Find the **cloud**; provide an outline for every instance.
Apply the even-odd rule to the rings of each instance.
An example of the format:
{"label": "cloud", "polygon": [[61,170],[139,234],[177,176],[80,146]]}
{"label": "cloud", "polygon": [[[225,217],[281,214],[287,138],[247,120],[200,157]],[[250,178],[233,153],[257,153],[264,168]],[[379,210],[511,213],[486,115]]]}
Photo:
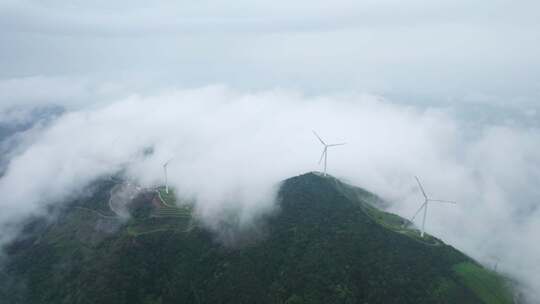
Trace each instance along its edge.
{"label": "cloud", "polygon": [[[105,102],[110,98],[117,96],[123,92],[122,86],[114,83],[94,82],[84,78],[70,77],[31,76],[27,77],[19,77],[4,79],[0,79],[0,116],[0,124],[4,122],[15,123],[25,123],[25,121],[31,120],[36,108],[50,108],[55,106],[70,109],[79,107],[83,105],[96,104],[95,100],[100,100],[101,103]],[[17,118],[19,122],[14,121]]]}
{"label": "cloud", "polygon": [[[431,196],[460,202],[457,206],[433,205],[428,216],[427,230],[484,262],[489,263],[494,255],[500,260],[499,269],[522,281],[533,290],[538,290],[540,247],[535,240],[540,229],[539,191],[536,186],[540,180],[540,133],[539,129],[491,125],[465,125],[450,111],[440,108],[421,108],[396,104],[377,96],[357,94],[325,95],[307,95],[291,90],[240,91],[221,86],[212,86],[196,89],[170,89],[157,94],[139,95],[71,110],[34,138],[32,143],[12,159],[5,176],[0,181],[1,205],[0,224],[14,223],[31,214],[39,214],[46,204],[55,204],[80,191],[93,180],[125,168],[128,175],[144,186],[162,184],[162,164],[170,158],[169,172],[171,184],[183,195],[197,198],[196,212],[211,229],[217,227],[224,214],[232,210],[242,226],[257,223],[259,216],[275,210],[273,197],[276,183],[288,177],[316,169],[322,147],[311,132],[315,129],[328,142],[346,141],[348,145],[329,150],[329,172],[381,195],[392,203],[390,210],[409,218],[419,206],[420,196],[412,176],[419,175]],[[154,153],[148,157],[141,157],[143,150],[153,146]],[[6,230],[1,230],[4,241],[11,236]]]}

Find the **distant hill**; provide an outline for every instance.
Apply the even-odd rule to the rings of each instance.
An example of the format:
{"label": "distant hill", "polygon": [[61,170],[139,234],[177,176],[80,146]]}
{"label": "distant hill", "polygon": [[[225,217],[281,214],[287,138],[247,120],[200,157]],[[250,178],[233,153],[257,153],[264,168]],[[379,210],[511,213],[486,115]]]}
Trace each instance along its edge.
{"label": "distant hill", "polygon": [[25,107],[11,109],[6,111],[0,111],[0,178],[4,175],[5,171],[10,159],[17,150],[21,148],[20,146],[22,139],[22,134],[37,125],[48,125],[65,112],[63,108],[56,106],[46,106],[48,107],[24,108]]}
{"label": "distant hill", "polygon": [[464,303],[504,304],[513,303],[512,294],[504,278],[484,268],[462,253],[431,236],[421,240],[417,231],[406,228],[408,221],[378,209],[381,199],[367,191],[345,184],[332,177],[309,173],[283,181],[279,193],[280,211],[264,219],[262,225],[253,233],[245,232],[230,246],[224,246],[192,216],[190,205],[174,206],[174,194],[148,190],[141,191],[126,207],[132,215],[128,221],[120,220],[111,209],[110,192],[120,185],[112,181],[101,181],[88,196],[82,197],[62,210],[55,221],[35,219],[29,221],[22,235],[7,247],[8,258],[0,273],[0,299],[5,299],[3,303],[116,303],[143,304],[174,303]]}

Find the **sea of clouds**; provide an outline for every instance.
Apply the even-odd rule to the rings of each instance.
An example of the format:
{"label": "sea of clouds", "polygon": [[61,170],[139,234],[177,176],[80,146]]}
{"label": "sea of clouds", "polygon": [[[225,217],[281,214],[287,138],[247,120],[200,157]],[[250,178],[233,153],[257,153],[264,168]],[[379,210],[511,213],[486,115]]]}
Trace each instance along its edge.
{"label": "sea of clouds", "polygon": [[[210,229],[215,227],[233,209],[241,226],[253,227],[265,213],[275,212],[275,190],[280,181],[292,176],[321,169],[317,163],[323,148],[311,131],[316,130],[326,142],[348,142],[343,146],[329,148],[328,173],[380,195],[391,203],[390,211],[409,218],[420,206],[422,198],[414,179],[415,174],[421,178],[429,195],[434,198],[458,201],[457,205],[430,204],[426,230],[491,267],[498,262],[498,269],[522,283],[532,301],[539,299],[534,290],[540,290],[540,246],[537,241],[540,228],[540,132],[539,128],[511,125],[464,122],[449,108],[419,107],[395,103],[380,96],[357,94],[306,95],[294,90],[237,90],[224,86],[209,86],[194,89],[171,89],[152,94],[131,95],[106,102],[81,103],[47,124],[39,124],[22,134],[24,145],[11,153],[5,174],[0,180],[0,227],[0,239],[4,244],[15,236],[17,224],[30,215],[44,214],[45,206],[64,202],[72,195],[81,191],[95,180],[124,170],[127,176],[143,186],[155,186],[163,183],[163,163],[170,159],[169,182],[182,195],[195,198],[197,213]],[[145,155],[150,147],[154,153]]]}

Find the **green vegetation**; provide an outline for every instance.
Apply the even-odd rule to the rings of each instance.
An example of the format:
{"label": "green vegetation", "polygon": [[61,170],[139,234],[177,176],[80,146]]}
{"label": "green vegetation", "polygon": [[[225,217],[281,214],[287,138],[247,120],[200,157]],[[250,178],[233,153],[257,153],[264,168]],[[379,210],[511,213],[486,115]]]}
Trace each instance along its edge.
{"label": "green vegetation", "polygon": [[481,304],[512,303],[502,278],[484,269],[462,253],[443,243],[420,240],[416,231],[404,228],[405,220],[377,209],[383,201],[366,191],[350,186],[330,177],[307,174],[284,181],[279,191],[280,213],[259,219],[260,226],[238,229],[234,221],[218,224],[219,234],[208,232],[194,219],[191,206],[174,206],[174,197],[166,197],[167,204],[163,204],[155,191],[143,192],[129,204],[131,217],[128,221],[106,217],[85,208],[92,208],[91,202],[106,200],[110,186],[97,188],[95,193],[70,205],[54,221],[30,220],[22,235],[7,247],[8,260],[0,271],[0,298],[9,303],[55,304],[60,303],[127,303],[131,304],[160,303],[445,303]]}
{"label": "green vegetation", "polygon": [[156,209],[153,214],[154,217],[168,217],[187,218],[191,218],[192,214],[192,208],[187,206],[174,207],[170,207],[164,206],[162,207],[156,208]]}
{"label": "green vegetation", "polygon": [[158,191],[161,198],[166,206],[175,206],[177,202],[177,196],[174,189],[170,187],[168,193],[165,188],[166,187],[160,187],[156,190]]}
{"label": "green vegetation", "polygon": [[383,211],[380,209],[390,205],[381,198],[363,189],[346,184],[332,177],[328,176],[327,179],[334,184],[337,189],[360,207],[370,218],[386,228],[412,238],[420,242],[433,245],[438,245],[442,243],[441,241],[430,235],[426,234],[422,238],[419,230],[413,228],[410,221],[394,214]]}
{"label": "green vegetation", "polygon": [[511,303],[513,297],[508,285],[504,280],[495,273],[484,268],[476,264],[468,262],[464,262],[453,266],[453,270],[458,274],[460,281],[473,291],[480,298],[486,303],[495,304]]}
{"label": "green vegetation", "polygon": [[112,212],[109,206],[110,191],[118,183],[110,179],[103,179],[91,184],[87,192],[83,193],[76,199],[74,201],[71,205],[93,210],[103,215],[108,216],[115,216],[114,212]]}
{"label": "green vegetation", "polygon": [[[127,233],[133,236],[139,236],[145,234],[170,231],[173,232],[184,232],[193,228],[193,210],[192,206],[186,205],[180,206],[176,206],[176,199],[172,190],[170,189],[168,195],[163,188],[159,188],[157,193],[144,195],[135,199],[130,206],[130,212],[132,217],[127,223]],[[163,200],[168,199],[167,203]]]}

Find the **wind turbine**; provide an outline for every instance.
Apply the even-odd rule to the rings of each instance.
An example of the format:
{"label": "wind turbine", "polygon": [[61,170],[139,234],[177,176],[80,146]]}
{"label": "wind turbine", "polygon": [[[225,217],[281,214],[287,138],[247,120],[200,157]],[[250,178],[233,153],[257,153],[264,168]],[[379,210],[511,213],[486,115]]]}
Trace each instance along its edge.
{"label": "wind turbine", "polygon": [[169,192],[168,183],[168,179],[167,168],[169,164],[172,159],[169,160],[163,164],[164,173],[165,181],[165,187],[166,189],[165,188],[167,195]]}
{"label": "wind turbine", "polygon": [[498,265],[500,261],[500,260],[497,256],[493,255],[489,255],[488,257],[491,261],[492,263],[493,261],[493,269],[491,269],[495,272],[499,271],[498,270]]}
{"label": "wind turbine", "polygon": [[344,145],[345,143],[330,144],[326,144],[321,138],[314,130],[313,132],[314,134],[318,139],[324,147],[321,157],[319,161],[319,165],[323,160],[324,157],[324,171],[323,176],[326,176],[327,166],[327,152],[329,147]]}
{"label": "wind turbine", "polygon": [[456,204],[456,202],[450,201],[432,199],[428,197],[418,177],[416,175],[415,178],[423,195],[425,199],[424,202],[415,214],[411,219],[411,222],[413,222],[415,218],[422,210],[423,209],[424,210],[422,224],[421,233],[421,237],[425,236],[424,235],[425,229],[425,224],[428,206],[429,202],[434,202],[445,203]]}

